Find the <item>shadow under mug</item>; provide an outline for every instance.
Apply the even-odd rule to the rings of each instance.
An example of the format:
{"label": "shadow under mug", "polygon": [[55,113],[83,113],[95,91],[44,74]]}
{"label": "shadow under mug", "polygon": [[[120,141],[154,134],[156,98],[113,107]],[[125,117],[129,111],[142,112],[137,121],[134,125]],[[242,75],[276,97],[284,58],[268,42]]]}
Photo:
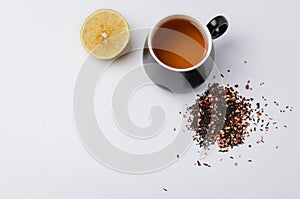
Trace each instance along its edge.
{"label": "shadow under mug", "polygon": [[[223,16],[217,16],[212,19],[206,26],[198,19],[189,15],[183,14],[175,14],[164,18],[157,23],[151,30],[146,41],[143,54],[143,61],[144,69],[149,78],[155,83],[170,90],[177,92],[185,92],[195,88],[201,85],[208,77],[211,72],[214,65],[214,48],[212,40],[217,38],[224,34],[228,28],[228,20]],[[205,55],[203,59],[197,64],[189,68],[180,69],[169,66],[165,64],[160,60],[156,56],[153,51],[152,46],[152,39],[156,29],[160,27],[160,25],[167,21],[172,19],[184,19],[192,22],[198,29],[201,33],[205,40],[207,45],[207,50]]]}

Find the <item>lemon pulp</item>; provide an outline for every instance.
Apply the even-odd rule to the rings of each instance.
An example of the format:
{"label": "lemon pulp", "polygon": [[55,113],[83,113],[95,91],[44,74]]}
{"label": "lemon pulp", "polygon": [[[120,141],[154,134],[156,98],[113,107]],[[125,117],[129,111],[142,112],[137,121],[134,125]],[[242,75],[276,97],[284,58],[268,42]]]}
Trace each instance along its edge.
{"label": "lemon pulp", "polygon": [[119,55],[122,51],[127,45],[129,41],[130,36],[128,23],[126,21],[117,11],[109,9],[100,9],[91,14],[85,21],[82,27],[81,32],[81,41],[84,48],[90,53],[97,58],[102,59],[111,59]]}

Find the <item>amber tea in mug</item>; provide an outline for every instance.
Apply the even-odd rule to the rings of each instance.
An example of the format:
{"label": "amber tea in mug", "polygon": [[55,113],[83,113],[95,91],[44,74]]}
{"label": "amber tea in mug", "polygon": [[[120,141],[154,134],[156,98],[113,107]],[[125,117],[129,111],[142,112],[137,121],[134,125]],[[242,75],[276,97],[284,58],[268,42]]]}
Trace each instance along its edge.
{"label": "amber tea in mug", "polygon": [[203,35],[197,26],[191,21],[186,19],[178,18],[173,18],[161,24],[154,32],[151,43],[153,51],[155,55],[161,62],[170,67],[180,69],[184,69],[192,67],[198,64],[205,57],[207,50],[207,45]]}

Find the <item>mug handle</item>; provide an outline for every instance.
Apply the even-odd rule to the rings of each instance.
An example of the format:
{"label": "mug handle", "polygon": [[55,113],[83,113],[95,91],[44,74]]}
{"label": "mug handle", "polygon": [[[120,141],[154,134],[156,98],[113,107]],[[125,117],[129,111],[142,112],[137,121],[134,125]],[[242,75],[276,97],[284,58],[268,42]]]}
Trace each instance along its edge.
{"label": "mug handle", "polygon": [[213,40],[219,37],[225,33],[228,28],[229,24],[227,19],[223,16],[222,15],[214,17],[207,25],[207,29],[208,28],[211,34]]}

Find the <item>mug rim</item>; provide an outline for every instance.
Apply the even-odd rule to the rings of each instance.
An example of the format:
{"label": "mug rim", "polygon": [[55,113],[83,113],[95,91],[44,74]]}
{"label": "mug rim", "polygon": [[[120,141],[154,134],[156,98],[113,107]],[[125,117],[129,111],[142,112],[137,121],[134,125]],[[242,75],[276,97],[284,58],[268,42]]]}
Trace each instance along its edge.
{"label": "mug rim", "polygon": [[[193,70],[197,68],[203,64],[208,58],[210,55],[212,48],[212,40],[211,35],[206,25],[200,20],[196,17],[189,14],[183,13],[177,13],[175,14],[169,15],[163,18],[156,23],[152,28],[149,34],[148,35],[147,42],[150,53],[157,63],[163,67],[169,70],[177,72],[185,72]],[[196,64],[191,67],[182,69],[169,66],[158,59],[154,52],[152,48],[152,39],[154,31],[155,30],[164,22],[168,20],[174,18],[187,19],[192,21],[192,22],[196,23],[197,26],[196,26],[203,35],[207,44],[207,49],[206,53],[204,57],[200,62]]]}

